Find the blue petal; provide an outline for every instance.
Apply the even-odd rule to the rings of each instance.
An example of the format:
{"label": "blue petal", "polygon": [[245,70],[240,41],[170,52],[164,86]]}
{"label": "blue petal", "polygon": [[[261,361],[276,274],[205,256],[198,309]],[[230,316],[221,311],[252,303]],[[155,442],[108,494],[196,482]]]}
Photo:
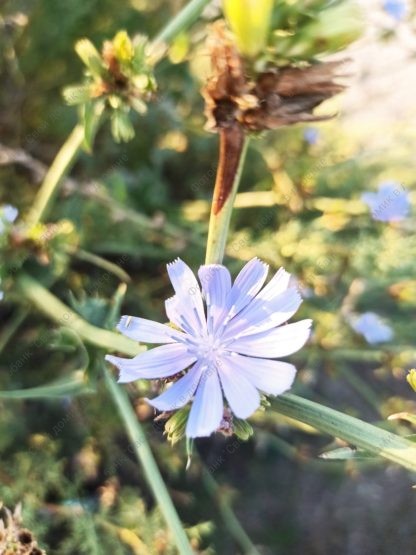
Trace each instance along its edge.
{"label": "blue petal", "polygon": [[289,355],[299,350],[306,342],[309,337],[312,321],[308,319],[282,326],[278,328],[241,338],[231,342],[227,347],[228,350],[250,356],[265,358],[277,358]]}
{"label": "blue petal", "polygon": [[238,418],[245,419],[254,413],[258,408],[260,404],[260,396],[257,390],[252,383],[239,373],[237,368],[233,365],[231,357],[222,357],[218,366],[218,371],[225,396],[232,411]]}
{"label": "blue petal", "polygon": [[259,299],[259,295],[241,312],[228,324],[224,335],[224,339],[241,337],[254,334],[274,328],[287,321],[296,313],[302,301],[301,297],[296,288],[290,288],[271,300],[265,301]]}
{"label": "blue petal", "polygon": [[188,420],[186,430],[186,435],[192,438],[209,436],[219,427],[223,417],[223,401],[221,388],[217,372],[213,367],[205,370],[201,378],[192,406]]}
{"label": "blue petal", "polygon": [[240,272],[237,277],[226,300],[227,315],[225,322],[230,320],[249,304],[259,291],[263,285],[266,279],[268,271],[268,265],[256,258],[254,258],[246,264]]}
{"label": "blue petal", "polygon": [[196,363],[181,379],[171,385],[167,390],[157,397],[153,399],[146,399],[147,402],[160,411],[167,411],[179,409],[187,403],[188,403],[194,394],[200,380],[202,369],[200,364]]}
{"label": "blue petal", "polygon": [[14,222],[18,216],[19,212],[18,209],[11,205],[7,204],[2,207],[2,216],[6,222],[10,223],[14,223]]}
{"label": "blue petal", "polygon": [[228,269],[221,265],[215,264],[201,266],[198,273],[202,288],[205,296],[207,307],[207,315],[208,327],[210,331],[216,328],[220,318],[225,313],[226,301],[231,289],[231,277]]}
{"label": "blue petal", "polygon": [[279,295],[288,289],[290,281],[291,275],[285,269],[281,267],[276,273],[266,286],[260,291],[256,297],[258,299],[265,301],[271,300]]}
{"label": "blue petal", "polygon": [[392,181],[388,181],[380,184],[377,193],[372,193],[368,192],[362,194],[361,199],[371,210],[373,219],[378,221],[389,222],[399,221],[405,218],[408,214],[410,210],[410,205],[409,196],[402,184]]}
{"label": "blue petal", "polygon": [[166,325],[146,319],[142,318],[127,316],[122,316],[118,325],[117,328],[122,334],[138,342],[153,343],[170,343],[175,342],[177,337],[182,334]]}
{"label": "blue petal", "polygon": [[389,341],[393,338],[394,334],[392,329],[382,321],[380,317],[376,314],[371,312],[368,312],[361,315],[352,325],[353,329],[357,332],[363,335],[368,343],[373,344]]}
{"label": "blue petal", "polygon": [[290,389],[295,377],[296,369],[293,365],[285,362],[243,356],[233,353],[228,356],[229,363],[240,376],[244,376],[251,384],[264,393],[275,395],[279,395]]}
{"label": "blue petal", "polygon": [[113,364],[120,370],[119,383],[126,383],[140,379],[155,379],[168,377],[180,372],[196,361],[196,357],[190,355],[185,344],[174,343],[173,344],[163,345],[147,351],[131,359],[127,359],[109,355],[105,356],[106,360]]}
{"label": "blue petal", "polygon": [[175,292],[176,304],[176,310],[185,317],[186,320],[194,331],[205,329],[206,322],[203,303],[199,285],[191,269],[181,260],[178,259],[167,265],[167,270]]}

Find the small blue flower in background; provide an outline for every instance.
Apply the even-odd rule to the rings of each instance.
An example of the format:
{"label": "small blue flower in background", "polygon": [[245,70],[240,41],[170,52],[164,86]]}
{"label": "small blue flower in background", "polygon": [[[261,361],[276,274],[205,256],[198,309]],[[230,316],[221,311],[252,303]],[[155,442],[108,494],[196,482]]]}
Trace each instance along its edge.
{"label": "small blue flower in background", "polygon": [[409,195],[402,184],[392,181],[388,181],[380,184],[377,192],[373,193],[369,192],[362,194],[361,199],[370,209],[374,220],[386,222],[391,222],[403,220],[409,213],[410,209],[410,204]]}
{"label": "small blue flower in background", "polygon": [[384,0],[382,5],[385,12],[397,21],[401,21],[407,17],[408,11],[408,5],[406,0]]}
{"label": "small blue flower in background", "polygon": [[309,145],[313,145],[317,143],[319,139],[320,133],[317,127],[309,127],[304,130],[303,135],[304,139]]}
{"label": "small blue flower in background", "polygon": [[11,205],[3,205],[1,210],[1,214],[3,219],[10,223],[14,223],[18,215],[18,209]]}
{"label": "small blue flower in background", "polygon": [[0,233],[3,233],[6,227],[6,224],[11,224],[15,221],[18,216],[18,210],[14,206],[6,204],[0,207]]}
{"label": "small blue flower in background", "polygon": [[368,343],[373,344],[390,341],[394,335],[393,331],[389,326],[385,324],[377,314],[372,312],[366,312],[359,316],[352,324],[354,330],[364,336],[364,337]]}
{"label": "small blue flower in background", "polygon": [[295,314],[301,303],[301,298],[295,287],[289,287],[290,275],[282,267],[264,288],[269,266],[256,258],[246,264],[232,284],[229,271],[222,265],[213,264],[201,266],[198,273],[202,291],[191,269],[180,258],[168,265],[167,270],[176,294],[165,303],[168,319],[175,327],[140,318],[123,316],[118,326],[119,331],[136,341],[163,344],[131,359],[107,355],[106,359],[120,369],[119,383],[126,383],[141,379],[170,379],[174,382],[162,394],[148,402],[160,411],[173,411],[193,400],[186,428],[186,436],[191,437],[208,436],[220,427],[224,414],[224,396],[232,412],[239,418],[245,419],[259,408],[261,400],[259,391],[273,395],[280,395],[291,387],[297,371],[293,365],[273,359],[287,356],[299,350],[310,336],[311,319],[282,325]]}
{"label": "small blue flower in background", "polygon": [[4,298],[4,293],[1,289],[0,292],[0,303]]}

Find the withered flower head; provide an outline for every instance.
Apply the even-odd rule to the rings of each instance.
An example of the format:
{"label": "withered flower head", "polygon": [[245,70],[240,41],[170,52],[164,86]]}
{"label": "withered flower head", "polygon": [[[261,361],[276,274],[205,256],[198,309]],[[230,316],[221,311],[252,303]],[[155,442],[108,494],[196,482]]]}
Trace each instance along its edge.
{"label": "withered flower head", "polygon": [[246,132],[258,132],[300,122],[308,122],[329,119],[333,115],[319,116],[312,114],[315,107],[345,89],[343,85],[337,82],[337,78],[342,76],[338,72],[343,62],[307,63],[296,66],[288,65],[284,67],[270,66],[261,72],[256,73],[246,66],[236,47],[232,36],[227,29],[223,21],[214,23],[208,43],[212,66],[212,75],[202,92],[206,103],[207,128],[213,130],[240,125]]}
{"label": "withered flower head", "polygon": [[32,533],[27,529],[22,527],[21,518],[21,508],[19,504],[13,513],[8,509],[3,506],[0,501],[0,553],[3,555],[46,555],[45,551],[39,548],[37,542]]}

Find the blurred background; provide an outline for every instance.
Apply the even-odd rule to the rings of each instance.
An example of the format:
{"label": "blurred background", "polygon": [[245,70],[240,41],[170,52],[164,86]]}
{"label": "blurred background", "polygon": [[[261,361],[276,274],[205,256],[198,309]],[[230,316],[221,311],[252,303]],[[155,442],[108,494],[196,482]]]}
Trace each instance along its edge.
{"label": "blurred background", "polygon": [[[416,244],[414,206],[416,199],[416,103],[416,21],[412,2],[362,1],[364,35],[337,58],[348,59],[348,91],[323,105],[318,111],[337,115],[329,122],[281,129],[252,139],[229,238],[226,263],[234,275],[254,255],[268,262],[274,271],[282,265],[295,276],[305,299],[298,318],[313,317],[315,330],[308,346],[291,358],[300,371],[293,392],[403,434],[412,435],[411,426],[402,420],[386,421],[390,414],[416,411],[416,397],[404,378],[416,362]],[[145,115],[134,117],[135,138],[127,144],[115,144],[106,125],[96,138],[93,154],[83,153],[65,183],[49,219],[57,228],[42,236],[43,248],[38,264],[53,271],[52,291],[92,323],[105,322],[115,294],[125,294],[122,312],[164,322],[163,300],[172,294],[164,266],[179,255],[196,269],[204,259],[209,210],[217,160],[217,135],[206,132],[200,89],[207,75],[208,58],[204,43],[208,23],[219,15],[219,3],[212,2],[190,32],[180,35],[156,70],[159,93]],[[122,426],[90,361],[101,355],[78,344],[70,334],[25,306],[13,289],[11,276],[3,275],[0,308],[0,500],[13,509],[21,501],[25,527],[31,528],[43,549],[52,554],[176,554],[162,518],[151,497]],[[247,442],[219,436],[197,441],[197,456],[187,472],[184,441],[171,446],[142,398],[149,385],[138,383],[127,386],[139,420],[143,422],[171,494],[198,553],[241,554],[222,506],[231,506],[260,553],[290,555],[413,555],[416,536],[414,479],[403,470],[372,459],[322,459],[320,455],[342,445],[272,411],[259,412],[250,420],[256,432]],[[184,2],[177,0],[68,0],[1,0],[0,11],[0,206],[4,204],[0,236],[14,218],[10,206],[24,214],[29,208],[45,171],[78,119],[76,108],[66,106],[61,93],[64,86],[79,82],[84,67],[74,52],[74,41],[86,36],[97,46],[120,30],[154,36]],[[14,399],[6,392],[45,385],[76,372],[87,372],[95,393],[63,396],[53,399]],[[382,185],[388,197],[373,197]],[[65,251],[55,247],[60,241],[68,245]],[[120,271],[105,265],[102,259],[112,262]],[[220,485],[213,493],[211,477]]]}

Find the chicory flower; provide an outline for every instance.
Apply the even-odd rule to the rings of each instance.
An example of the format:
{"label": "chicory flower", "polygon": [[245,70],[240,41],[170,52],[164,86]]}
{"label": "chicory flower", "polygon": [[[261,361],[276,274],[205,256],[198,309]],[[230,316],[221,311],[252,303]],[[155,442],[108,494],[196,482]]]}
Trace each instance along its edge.
{"label": "chicory flower", "polygon": [[354,330],[364,336],[364,337],[369,344],[375,344],[390,341],[393,337],[393,331],[389,326],[384,323],[378,315],[372,312],[366,312],[359,316],[352,324]]}
{"label": "chicory flower", "polygon": [[390,16],[397,21],[402,21],[407,16],[408,12],[408,6],[406,0],[384,0],[383,5],[383,10]]}
{"label": "chicory flower", "polygon": [[407,216],[410,210],[410,205],[409,194],[401,184],[391,181],[380,183],[377,193],[367,192],[362,195],[361,199],[370,209],[374,220],[385,222],[401,221]]}
{"label": "chicory flower", "polygon": [[279,395],[291,388],[296,372],[294,365],[274,359],[287,356],[299,350],[306,342],[310,334],[311,320],[307,319],[294,323],[282,325],[295,314],[301,303],[301,298],[296,288],[289,286],[290,275],[282,267],[264,288],[269,266],[255,257],[246,264],[232,284],[230,273],[223,265],[211,264],[201,266],[198,273],[201,289],[191,269],[180,258],[168,265],[167,270],[176,295],[166,301],[166,312],[172,326],[124,315],[118,326],[119,331],[134,340],[162,345],[130,359],[107,355],[106,359],[120,369],[119,383],[124,383],[142,379],[170,379],[174,382],[160,396],[147,401],[159,411],[172,411],[180,408],[193,400],[185,430],[188,437],[208,436],[220,427],[224,413],[224,396],[230,409],[237,418],[246,419],[260,406],[260,393]]}

